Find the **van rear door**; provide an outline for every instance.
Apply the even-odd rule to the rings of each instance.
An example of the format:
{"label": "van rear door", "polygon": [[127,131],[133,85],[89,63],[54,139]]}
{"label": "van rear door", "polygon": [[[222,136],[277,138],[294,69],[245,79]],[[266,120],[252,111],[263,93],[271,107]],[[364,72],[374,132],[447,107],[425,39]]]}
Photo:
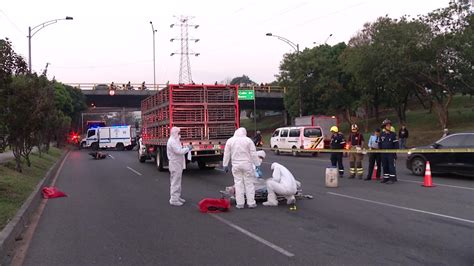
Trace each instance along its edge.
{"label": "van rear door", "polygon": [[302,133],[303,133],[303,143],[304,149],[323,149],[324,147],[324,139],[321,128],[319,127],[305,127]]}

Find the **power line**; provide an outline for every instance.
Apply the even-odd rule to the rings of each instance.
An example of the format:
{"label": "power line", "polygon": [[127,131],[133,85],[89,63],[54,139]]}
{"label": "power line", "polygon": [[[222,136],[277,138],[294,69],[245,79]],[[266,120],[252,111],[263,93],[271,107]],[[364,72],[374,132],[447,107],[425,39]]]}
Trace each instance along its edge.
{"label": "power line", "polygon": [[180,40],[181,44],[181,48],[180,52],[175,52],[171,53],[171,56],[179,54],[181,56],[180,65],[179,79],[179,83],[189,84],[193,82],[192,78],[190,60],[188,55],[193,55],[197,56],[201,55],[199,53],[191,52],[189,50],[189,41],[199,42],[199,39],[189,38],[189,31],[188,31],[190,27],[196,29],[200,26],[198,25],[189,24],[189,21],[195,17],[186,16],[182,16],[178,18],[178,24],[171,24],[170,27],[172,28],[175,26],[180,26],[181,30],[181,38],[172,38],[170,41],[172,42],[176,40]]}
{"label": "power line", "polygon": [[10,19],[4,11],[0,9],[0,12],[3,13],[4,17],[8,20],[11,25],[14,26],[15,29],[19,32],[23,34],[24,32],[20,30],[18,26]]}

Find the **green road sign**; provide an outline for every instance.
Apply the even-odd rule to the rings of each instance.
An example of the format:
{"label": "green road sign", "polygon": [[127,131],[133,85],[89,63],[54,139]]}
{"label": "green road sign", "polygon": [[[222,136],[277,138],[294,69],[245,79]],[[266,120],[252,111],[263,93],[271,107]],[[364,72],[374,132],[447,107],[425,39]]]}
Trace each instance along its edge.
{"label": "green road sign", "polygon": [[254,90],[239,90],[238,93],[238,99],[241,100],[254,100],[255,97]]}

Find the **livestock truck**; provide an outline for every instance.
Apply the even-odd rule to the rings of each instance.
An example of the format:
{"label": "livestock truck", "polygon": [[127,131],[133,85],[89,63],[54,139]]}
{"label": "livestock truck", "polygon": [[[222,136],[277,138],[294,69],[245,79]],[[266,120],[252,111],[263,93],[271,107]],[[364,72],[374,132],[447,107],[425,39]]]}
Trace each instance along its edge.
{"label": "livestock truck", "polygon": [[298,126],[319,126],[322,128],[324,140],[324,146],[325,148],[329,148],[331,137],[330,127],[335,126],[339,127],[339,122],[337,117],[335,116],[313,115],[307,115],[309,116],[297,117],[295,119],[295,125]]}
{"label": "livestock truck", "polygon": [[140,162],[144,162],[148,159],[154,159],[159,171],[164,171],[168,166],[166,146],[170,133],[170,129],[175,126],[180,128],[181,141],[183,146],[192,145],[191,157],[186,156],[188,161],[197,162],[200,169],[213,168],[221,163],[226,140],[231,137],[239,126],[238,85],[195,85],[171,84],[141,102],[142,122],[142,135],[139,141],[138,158]]}

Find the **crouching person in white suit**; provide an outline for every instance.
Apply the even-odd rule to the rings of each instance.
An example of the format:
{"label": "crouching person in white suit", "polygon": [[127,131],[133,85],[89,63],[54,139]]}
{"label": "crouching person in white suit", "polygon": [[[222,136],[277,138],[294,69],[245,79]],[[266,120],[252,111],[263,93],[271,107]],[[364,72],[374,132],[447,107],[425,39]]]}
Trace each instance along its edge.
{"label": "crouching person in white suit", "polygon": [[296,202],[295,196],[297,189],[297,184],[298,182],[287,168],[277,163],[272,163],[271,168],[273,171],[272,178],[267,180],[267,188],[268,194],[267,201],[262,204],[265,206],[278,206],[277,194],[283,196],[287,199],[287,204],[292,204]]}

